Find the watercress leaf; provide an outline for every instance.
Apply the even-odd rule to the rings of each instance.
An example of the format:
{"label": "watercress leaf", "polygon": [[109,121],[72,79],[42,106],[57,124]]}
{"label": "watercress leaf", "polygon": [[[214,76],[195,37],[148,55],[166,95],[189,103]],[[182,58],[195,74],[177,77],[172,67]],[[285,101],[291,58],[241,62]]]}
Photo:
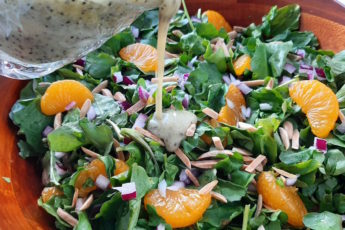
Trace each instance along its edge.
{"label": "watercress leaf", "polygon": [[127,29],[123,31],[122,32],[115,35],[111,38],[104,44],[102,46],[100,49],[101,50],[104,52],[106,52],[113,55],[117,55],[120,50],[125,47],[131,44],[135,43],[135,39],[132,33],[129,29]]}
{"label": "watercress leaf", "polygon": [[313,159],[310,159],[310,160],[302,162],[292,165],[287,165],[281,162],[282,163],[279,163],[275,164],[275,166],[291,173],[294,174],[304,175],[314,171],[314,170],[318,169],[321,165],[322,164],[318,161]]}
{"label": "watercress leaf", "polygon": [[301,151],[295,152],[290,150],[281,152],[279,156],[279,159],[284,163],[289,165],[292,164],[296,164],[314,158],[314,155],[322,155],[323,157],[322,153],[319,152],[314,149],[310,148],[309,149],[305,149]]}
{"label": "watercress leaf", "polygon": [[231,181],[234,183],[244,187],[247,187],[251,182],[254,178],[255,176],[254,174],[248,173],[244,171],[239,170],[235,170],[235,171],[231,173]]}
{"label": "watercress leaf", "polygon": [[19,149],[19,153],[20,157],[23,157],[21,158],[25,159],[29,157],[35,156],[38,154],[36,154],[28,143],[22,140],[19,140],[17,145]]}
{"label": "watercress leaf", "polygon": [[131,168],[131,182],[135,182],[136,186],[136,191],[137,195],[136,200],[138,200],[140,201],[150,189],[152,189],[155,184],[154,180],[148,176],[144,168],[135,164],[133,164]]}
{"label": "watercress leaf", "polygon": [[78,217],[78,224],[75,226],[74,230],[92,230],[92,228],[90,222],[89,223],[88,217],[86,213],[82,211],[83,212],[79,212]]}
{"label": "watercress leaf", "polygon": [[194,56],[198,56],[204,54],[206,49],[204,45],[203,44],[203,39],[194,32],[191,32],[191,33],[183,35],[180,40],[179,45],[180,49],[185,52],[190,56],[192,57]]}
{"label": "watercress leaf", "polygon": [[108,176],[109,177],[113,176],[114,172],[116,167],[114,158],[112,156],[108,155],[99,157],[101,161],[103,162],[105,166],[106,172]]}
{"label": "watercress leaf", "polygon": [[43,202],[41,198],[37,200],[38,206],[42,207],[45,211],[51,215],[63,226],[67,228],[71,226],[70,225],[63,221],[57,214],[57,208],[54,207],[54,199],[52,199],[46,203]]}
{"label": "watercress leaf", "polygon": [[289,30],[293,31],[298,29],[299,27],[300,13],[300,6],[296,4],[291,4],[278,9],[272,20],[269,22],[270,28],[270,34],[271,36],[275,36],[284,32],[284,31]]}
{"label": "watercress leaf", "polygon": [[270,65],[273,77],[280,77],[282,72],[284,68],[285,67],[287,54],[292,50],[293,44],[290,40],[289,42],[273,42],[265,44],[267,49],[267,52],[269,57],[268,62]]}
{"label": "watercress leaf", "polygon": [[251,68],[253,72],[253,78],[256,79],[261,79],[265,78],[270,75],[270,71],[268,61],[268,57],[267,50],[265,45],[261,43],[256,46],[256,49],[251,62]]}
{"label": "watercress leaf", "polygon": [[125,162],[130,166],[131,166],[135,163],[139,164],[139,166],[142,162],[142,155],[140,147],[136,142],[131,142],[129,144],[119,148],[117,151],[124,151],[129,152],[129,157],[127,161]]}
{"label": "watercress leaf", "polygon": [[109,77],[110,77],[111,67],[115,65],[115,59],[108,54],[104,53],[91,53],[87,55],[85,69],[91,76],[97,79],[103,79]]}
{"label": "watercress leaf", "polygon": [[218,184],[215,190],[216,191],[220,193],[224,196],[225,196],[228,202],[239,201],[246,195],[246,188],[237,184],[233,183],[233,182],[220,179],[218,179]]}
{"label": "watercress leaf", "polygon": [[159,22],[158,17],[159,19],[159,14],[158,10],[152,10],[150,11],[146,11],[139,17],[136,20],[132,25],[139,29],[140,30],[147,30],[155,28],[158,24]]}
{"label": "watercress leaf", "polygon": [[226,89],[223,84],[219,83],[218,84],[214,84],[209,86],[208,97],[208,107],[211,108],[216,111],[220,111],[220,110],[225,104],[225,99],[224,95],[226,94]]}
{"label": "watercress leaf", "polygon": [[112,118],[119,114],[121,110],[119,105],[116,101],[111,98],[99,94],[95,94],[94,97],[95,99],[93,105],[95,109],[97,117],[96,120],[96,122],[101,122],[105,120],[107,118]]}
{"label": "watercress leaf", "polygon": [[200,23],[196,25],[196,31],[198,35],[202,37],[210,40],[214,38],[218,37],[219,33],[219,32],[213,24],[207,23]]}
{"label": "watercress leaf", "polygon": [[96,218],[98,218],[102,217],[106,219],[111,219],[117,216],[119,216],[118,213],[119,207],[123,206],[123,202],[121,198],[121,193],[117,192],[116,192],[109,200],[103,203],[100,209],[100,211],[96,216]]}
{"label": "watercress leaf", "polygon": [[330,69],[331,67],[331,72],[336,76],[341,74],[344,73],[345,73],[345,51],[341,51],[333,57],[329,63]]}
{"label": "watercress leaf", "polygon": [[342,194],[338,193],[334,195],[333,204],[335,207],[337,211],[338,212],[342,214],[344,214],[345,212],[345,194]]}
{"label": "watercress leaf", "polygon": [[207,49],[205,55],[204,54],[205,59],[208,63],[212,63],[216,65],[218,69],[221,73],[225,73],[226,72],[228,68],[227,64],[228,60],[227,59],[222,48],[217,49],[214,53],[212,49],[210,42],[207,47]]}
{"label": "watercress leaf", "polygon": [[205,63],[200,63],[198,67],[193,71],[191,72],[189,77],[188,80],[194,86],[197,91],[197,92],[201,92],[203,84],[207,83],[207,85],[212,84],[222,83],[222,75],[218,70],[216,65],[214,64],[207,63],[203,62]]}
{"label": "watercress leaf", "polygon": [[82,146],[85,142],[84,137],[84,135],[81,130],[77,127],[73,125],[67,124],[69,125],[64,125],[50,133],[48,136],[48,140],[50,148],[52,151],[61,152],[68,152],[73,151],[77,149]]}
{"label": "watercress leaf", "polygon": [[345,173],[345,157],[343,153],[340,150],[336,149],[332,149],[327,152],[326,157],[325,163],[325,167],[327,174],[337,176]]}
{"label": "watercress leaf", "polygon": [[341,216],[327,211],[320,213],[309,213],[304,216],[303,222],[305,226],[311,229],[316,230],[329,230],[342,229],[342,220]]}

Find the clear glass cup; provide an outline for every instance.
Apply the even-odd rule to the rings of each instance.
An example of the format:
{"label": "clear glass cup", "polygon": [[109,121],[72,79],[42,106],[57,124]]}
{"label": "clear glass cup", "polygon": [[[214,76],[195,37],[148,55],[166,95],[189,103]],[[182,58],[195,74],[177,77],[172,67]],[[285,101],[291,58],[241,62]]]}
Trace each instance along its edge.
{"label": "clear glass cup", "polygon": [[147,10],[159,7],[164,0],[0,0],[0,75],[16,79],[33,79],[50,73],[84,56],[88,53],[98,48],[114,34],[129,26],[140,14]]}

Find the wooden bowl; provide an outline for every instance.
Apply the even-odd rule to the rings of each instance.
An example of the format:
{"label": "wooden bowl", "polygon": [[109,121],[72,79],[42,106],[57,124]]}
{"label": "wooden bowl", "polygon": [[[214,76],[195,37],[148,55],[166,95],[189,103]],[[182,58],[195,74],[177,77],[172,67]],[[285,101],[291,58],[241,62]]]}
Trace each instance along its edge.
{"label": "wooden bowl", "polygon": [[[0,177],[11,177],[11,183],[6,182],[0,178],[0,229],[54,229],[54,220],[36,205],[42,188],[39,163],[35,158],[29,161],[21,159],[18,155],[16,129],[8,118],[8,114],[13,103],[17,100],[20,90],[27,82],[12,80],[0,76],[0,96],[2,103],[0,110]],[[195,13],[198,8],[216,10],[223,14],[232,25],[248,26],[251,22],[260,23],[262,16],[269,10],[272,5],[276,4],[280,6],[295,2],[299,3],[302,7],[302,30],[311,30],[316,34],[320,41],[322,48],[337,51],[345,49],[345,15],[344,8],[333,1],[299,0],[301,1],[279,0],[187,0],[187,4],[191,12]]]}

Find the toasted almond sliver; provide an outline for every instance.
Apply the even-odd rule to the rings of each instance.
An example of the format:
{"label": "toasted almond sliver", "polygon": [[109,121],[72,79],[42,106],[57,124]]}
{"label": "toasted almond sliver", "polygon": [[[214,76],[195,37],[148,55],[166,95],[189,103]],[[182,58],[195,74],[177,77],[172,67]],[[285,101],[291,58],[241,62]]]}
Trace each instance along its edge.
{"label": "toasted almond sliver", "polygon": [[261,86],[265,84],[265,80],[253,80],[251,81],[243,81],[241,82],[245,84],[249,87],[252,87]]}
{"label": "toasted almond sliver", "polygon": [[[178,82],[179,78],[180,77],[164,77],[163,80],[163,82]],[[153,83],[158,83],[158,78],[152,78],[151,81]]]}
{"label": "toasted almond sliver", "polygon": [[171,53],[167,51],[165,53],[165,59],[179,58],[180,56],[181,55]]}
{"label": "toasted almond sliver", "polygon": [[82,70],[84,70],[84,67],[76,64],[73,64],[72,66],[77,69]]}
{"label": "toasted almond sliver", "polygon": [[231,156],[234,155],[232,154],[234,153],[229,150],[212,150],[203,154],[198,157],[198,160],[209,158],[211,158],[215,157],[220,154],[223,154]]}
{"label": "toasted almond sliver", "polygon": [[226,197],[219,193],[212,191],[210,193],[212,198],[213,198],[223,203],[227,203],[227,201]]}
{"label": "toasted almond sliver", "polygon": [[175,153],[180,160],[185,164],[188,169],[191,169],[191,162],[187,156],[185,154],[179,147],[175,152]]}
{"label": "toasted almond sliver", "polygon": [[215,111],[213,109],[206,107],[208,108],[204,108],[202,111],[203,113],[212,118],[216,120],[218,119],[219,114]]}
{"label": "toasted almond sliver", "polygon": [[190,125],[186,132],[186,136],[189,137],[190,137],[194,136],[196,129],[196,123],[195,125],[194,123]]}
{"label": "toasted almond sliver", "polygon": [[262,196],[260,193],[258,196],[257,207],[255,213],[255,217],[258,217],[260,214],[262,209],[263,201]]}
{"label": "toasted almond sliver", "polygon": [[285,148],[285,150],[289,149],[290,145],[290,142],[287,131],[284,128],[280,127],[279,128],[279,133]]}
{"label": "toasted almond sliver", "polygon": [[267,158],[264,155],[260,155],[258,156],[246,167],[245,171],[250,172],[248,173],[253,173],[258,166],[262,164],[261,163]]}
{"label": "toasted almond sliver", "polygon": [[55,116],[54,121],[54,129],[59,129],[57,128],[61,127],[62,123],[62,113],[60,112],[59,114],[58,112]]}
{"label": "toasted almond sliver", "polygon": [[199,194],[205,195],[210,193],[216,186],[218,184],[218,180],[215,180],[207,184],[199,190]]}
{"label": "toasted almond sliver", "polygon": [[292,146],[291,144],[292,149],[298,150],[299,148],[299,142],[300,134],[298,130],[296,128],[293,132],[292,141]]}
{"label": "toasted almond sliver", "polygon": [[283,127],[287,132],[289,139],[292,139],[293,133],[293,124],[289,121],[285,121],[283,125]]}
{"label": "toasted almond sliver", "polygon": [[248,156],[243,156],[243,161],[246,163],[251,163],[255,158]]}
{"label": "toasted almond sliver", "polygon": [[238,127],[241,129],[247,130],[249,132],[253,132],[257,131],[257,128],[250,124],[242,122],[238,122]]}
{"label": "toasted almond sliver", "polygon": [[199,187],[200,185],[198,180],[194,175],[189,169],[186,169],[185,172],[188,177],[193,183],[196,187]]}
{"label": "toasted almond sliver", "polygon": [[117,159],[124,161],[125,161],[125,157],[123,152],[121,151],[116,151],[117,148],[120,147],[120,143],[114,138],[113,137],[113,142],[114,148],[117,154]]}
{"label": "toasted almond sliver", "polygon": [[246,150],[241,148],[235,147],[233,147],[232,150],[232,152],[237,152],[244,156],[252,156],[253,154]]}
{"label": "toasted almond sliver", "polygon": [[247,28],[239,26],[235,26],[234,25],[233,30],[239,33],[243,33],[246,29]]}
{"label": "toasted almond sliver", "polygon": [[74,227],[78,224],[78,220],[64,210],[60,208],[58,208],[57,211],[57,215],[62,219],[69,224]]}
{"label": "toasted almond sliver", "polygon": [[262,172],[263,170],[263,164],[259,164],[256,168],[255,170],[259,172]]}
{"label": "toasted almond sliver", "polygon": [[125,95],[120,92],[116,92],[114,96],[114,99],[119,102],[123,102],[127,100],[126,99]]}
{"label": "toasted almond sliver", "polygon": [[47,82],[41,82],[37,84],[41,87],[48,87],[53,83]]}
{"label": "toasted almond sliver", "polygon": [[207,160],[203,161],[193,161],[192,160],[191,165],[197,168],[206,169],[213,169],[213,167],[220,161],[216,160]]}
{"label": "toasted almond sliver", "polygon": [[75,190],[72,201],[72,206],[71,204],[72,208],[75,207],[78,197],[79,193],[79,189],[77,188],[75,188]]}
{"label": "toasted almond sliver", "polygon": [[135,113],[140,111],[141,110],[145,108],[147,103],[142,100],[140,100],[132,106],[125,111],[127,112],[129,116]]}
{"label": "toasted almond sliver", "polygon": [[78,211],[83,211],[89,208],[91,205],[94,199],[93,200],[93,195],[91,194],[83,204]]}
{"label": "toasted almond sliver", "polygon": [[146,137],[147,137],[155,141],[161,145],[161,146],[165,146],[164,142],[157,136],[153,134],[147,130],[144,129],[140,127],[135,127],[135,130],[138,131],[138,132]]}
{"label": "toasted almond sliver", "polygon": [[177,37],[179,37],[179,38],[183,36],[184,34],[180,31],[182,30],[173,30],[172,33],[174,35]]}
{"label": "toasted almond sliver", "polygon": [[224,149],[221,139],[218,137],[212,137],[212,140],[216,148],[216,149],[220,150],[224,150]]}
{"label": "toasted almond sliver", "polygon": [[170,85],[172,86],[168,86],[164,89],[168,92],[170,92],[178,86],[176,85]]}
{"label": "toasted almond sliver", "polygon": [[99,93],[108,86],[108,80],[106,80],[102,82],[92,90],[92,93]]}
{"label": "toasted almond sliver", "polygon": [[266,89],[272,90],[270,89],[273,89],[274,85],[274,80],[272,79],[271,78],[266,87]]}
{"label": "toasted almond sliver", "polygon": [[293,179],[297,178],[297,175],[292,174],[283,170],[279,169],[275,167],[272,167],[273,170],[279,174],[287,178],[289,178]]}
{"label": "toasted almond sliver", "polygon": [[82,151],[87,155],[93,158],[98,158],[100,155],[97,153],[84,147],[81,147]]}
{"label": "toasted almond sliver", "polygon": [[92,104],[90,99],[87,99],[82,106],[80,110],[80,118],[84,118],[87,114],[91,106],[91,104]]}
{"label": "toasted almond sliver", "polygon": [[109,98],[113,98],[113,96],[110,90],[108,89],[102,89],[101,91],[103,95],[109,97]]}
{"label": "toasted almond sliver", "polygon": [[236,31],[232,31],[228,33],[228,35],[230,39],[231,41],[231,39],[235,39],[236,38],[238,33]]}

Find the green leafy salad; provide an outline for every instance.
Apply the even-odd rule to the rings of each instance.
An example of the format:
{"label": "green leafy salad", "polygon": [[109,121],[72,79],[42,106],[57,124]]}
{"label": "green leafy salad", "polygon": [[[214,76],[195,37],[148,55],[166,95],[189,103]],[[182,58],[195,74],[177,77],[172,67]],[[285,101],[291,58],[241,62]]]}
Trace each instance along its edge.
{"label": "green leafy salad", "polygon": [[[22,91],[10,114],[13,123],[19,127],[19,153],[22,158],[38,158],[42,165],[42,182],[44,186],[38,205],[55,218],[56,229],[129,229],[242,229],[303,229],[330,230],[341,229],[345,213],[345,154],[345,85],[345,52],[336,53],[320,49],[318,40],[311,31],[299,31],[301,13],[299,5],[289,5],[282,8],[273,7],[258,25],[252,24],[245,28],[237,26],[220,27],[211,19],[217,12],[199,12],[194,16],[189,16],[186,8],[174,17],[169,27],[163,88],[163,110],[190,111],[197,117],[197,122],[189,127],[176,151],[170,153],[165,147],[165,141],[148,130],[148,124],[155,112],[156,84],[154,73],[142,67],[150,61],[127,60],[122,55],[127,47],[137,44],[138,51],[144,45],[154,51],[157,44],[158,10],[146,11],[130,27],[115,35],[97,50],[76,62],[42,78],[30,81]],[[150,57],[143,52],[142,59]]]}

